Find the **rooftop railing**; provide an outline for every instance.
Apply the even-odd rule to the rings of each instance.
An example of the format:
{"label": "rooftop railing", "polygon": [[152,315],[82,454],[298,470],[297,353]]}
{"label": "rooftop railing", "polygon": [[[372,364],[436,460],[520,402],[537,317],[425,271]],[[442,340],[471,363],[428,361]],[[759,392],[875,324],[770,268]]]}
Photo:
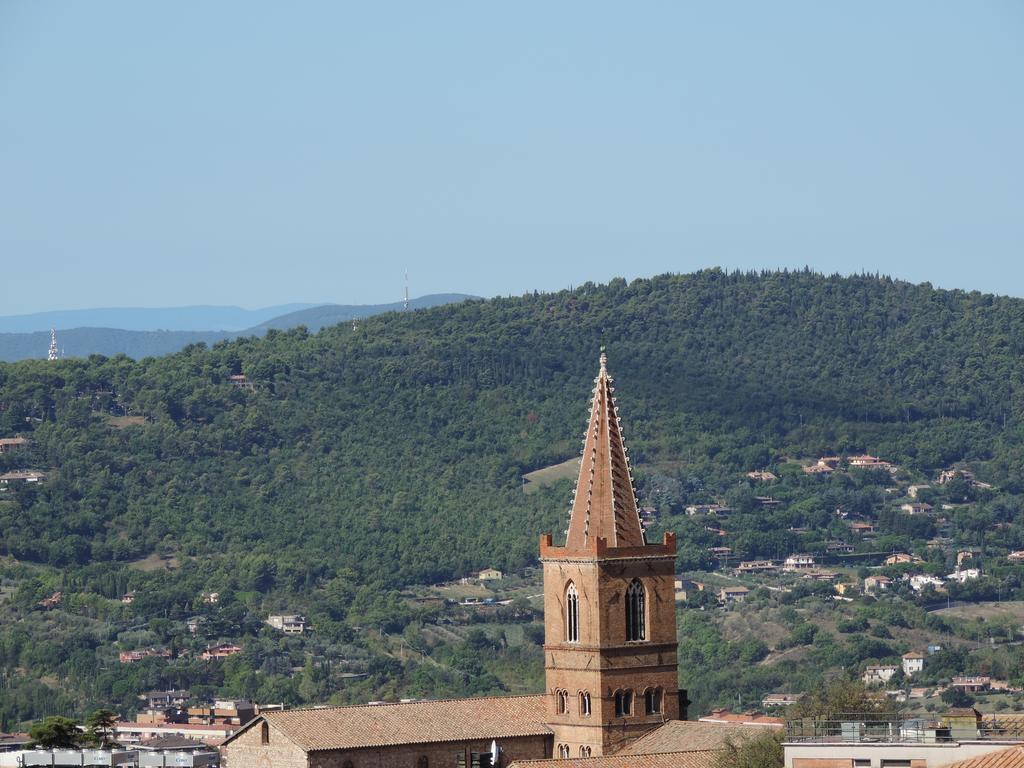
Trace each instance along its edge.
{"label": "rooftop railing", "polygon": [[1024,714],[1008,715],[959,716],[955,714],[923,717],[886,713],[842,713],[816,717],[788,719],[786,723],[786,740],[791,742],[882,743],[932,743],[981,740],[1006,741],[1024,741]]}

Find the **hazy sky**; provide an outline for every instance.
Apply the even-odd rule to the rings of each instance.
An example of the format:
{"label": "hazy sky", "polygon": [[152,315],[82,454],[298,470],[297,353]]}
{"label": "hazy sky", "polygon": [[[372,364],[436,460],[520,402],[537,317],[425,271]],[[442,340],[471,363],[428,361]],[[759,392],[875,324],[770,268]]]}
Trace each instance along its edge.
{"label": "hazy sky", "polygon": [[454,290],[488,296],[712,266],[753,268],[808,265],[825,272],[879,271],[919,282],[1024,295],[1024,1],[806,2],[444,2],[188,2],[0,0],[0,314],[72,307],[212,303],[252,307],[293,301],[380,302],[398,299],[407,268],[413,295]]}

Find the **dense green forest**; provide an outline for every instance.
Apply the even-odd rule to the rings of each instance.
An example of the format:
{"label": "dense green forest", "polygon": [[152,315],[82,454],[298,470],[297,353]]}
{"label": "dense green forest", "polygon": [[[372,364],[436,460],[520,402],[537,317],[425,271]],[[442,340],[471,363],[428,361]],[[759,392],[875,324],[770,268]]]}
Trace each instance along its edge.
{"label": "dense green forest", "polygon": [[[449,664],[414,666],[396,659],[382,637],[431,622],[430,612],[401,599],[401,589],[457,577],[488,565],[516,573],[535,562],[538,533],[565,529],[571,485],[567,480],[524,494],[521,475],[576,455],[600,346],[605,346],[642,492],[664,512],[658,525],[681,533],[680,568],[710,569],[708,532],[680,513],[683,506],[726,495],[738,511],[725,542],[743,556],[780,557],[799,545],[789,528],[812,528],[822,541],[835,535],[837,505],[881,519],[885,513],[879,479],[783,476],[781,508],[760,512],[751,487],[736,486],[741,473],[829,453],[871,452],[922,478],[960,461],[994,488],[957,530],[978,544],[1007,549],[1022,546],[1019,499],[1024,495],[1024,300],[911,285],[878,276],[827,277],[809,272],[752,274],[711,271],[669,276],[384,315],[310,334],[304,329],[187,348],[171,356],[134,361],[123,357],[0,364],[0,436],[25,435],[30,445],[0,457],[0,472],[31,467],[49,473],[41,484],[14,483],[0,494],[0,589],[9,618],[0,629],[0,686],[20,694],[3,698],[2,722],[129,701],[146,686],[209,682],[211,689],[302,702],[333,695],[331,664],[343,660],[366,674],[346,698],[373,698],[378,690],[471,692],[501,688],[478,666],[492,643],[508,665],[539,670],[539,653],[526,630],[513,643],[487,632],[446,648]],[[184,617],[209,612],[208,638],[260,636],[264,653],[216,668],[154,659],[118,669],[114,648],[149,642],[174,645]],[[318,627],[314,645],[296,647],[269,637],[253,615],[272,610],[304,610]],[[936,533],[890,517],[885,531],[908,549]],[[36,603],[59,589],[65,596],[61,609],[41,614]],[[225,596],[216,612],[202,607],[201,594],[212,590]],[[253,389],[234,387],[227,377],[244,373]],[[60,697],[49,695],[43,676],[59,679]],[[149,559],[177,567],[152,571],[138,566]],[[684,619],[683,632],[698,633],[700,619]],[[129,589],[138,594],[131,607],[117,601]],[[379,628],[377,645],[366,637],[365,627]],[[524,606],[513,623],[533,619]]]}

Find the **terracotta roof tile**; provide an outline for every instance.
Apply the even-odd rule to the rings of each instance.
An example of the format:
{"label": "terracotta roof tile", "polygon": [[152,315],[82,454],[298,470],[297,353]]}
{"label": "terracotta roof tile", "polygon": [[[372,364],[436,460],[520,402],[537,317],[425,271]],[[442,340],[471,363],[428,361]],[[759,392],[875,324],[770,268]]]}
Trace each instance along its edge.
{"label": "terracotta roof tile", "polygon": [[391,704],[289,710],[264,713],[243,730],[264,719],[275,729],[306,751],[345,749],[406,744],[503,738],[551,734],[546,724],[545,695],[528,696],[490,697]]}
{"label": "terracotta roof tile", "polygon": [[977,757],[948,764],[947,768],[1024,768],[1024,746],[1014,746],[1008,748],[996,750]]}
{"label": "terracotta roof tile", "polygon": [[622,750],[623,754],[637,755],[702,750],[715,750],[722,749],[728,740],[734,742],[743,739],[756,737],[766,732],[765,726],[691,721],[668,721],[657,729],[641,737]]}
{"label": "terracotta roof tile", "polygon": [[515,761],[510,768],[711,768],[719,754],[719,750],[694,750],[696,751],[670,752],[644,755],[619,753],[615,755],[599,757]]}

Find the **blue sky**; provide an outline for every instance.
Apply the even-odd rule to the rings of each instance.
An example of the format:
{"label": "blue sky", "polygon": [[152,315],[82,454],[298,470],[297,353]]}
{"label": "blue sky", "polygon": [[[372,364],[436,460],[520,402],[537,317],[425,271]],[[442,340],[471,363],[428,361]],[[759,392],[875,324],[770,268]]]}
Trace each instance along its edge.
{"label": "blue sky", "polygon": [[188,2],[0,0],[0,256],[4,278],[0,315],[57,308],[306,302],[371,303],[397,299],[408,269],[413,294],[458,291],[488,296],[713,266],[740,268],[812,267],[825,272],[882,272],[918,282],[1024,296],[1024,7],[1019,0],[964,2],[567,2]]}

